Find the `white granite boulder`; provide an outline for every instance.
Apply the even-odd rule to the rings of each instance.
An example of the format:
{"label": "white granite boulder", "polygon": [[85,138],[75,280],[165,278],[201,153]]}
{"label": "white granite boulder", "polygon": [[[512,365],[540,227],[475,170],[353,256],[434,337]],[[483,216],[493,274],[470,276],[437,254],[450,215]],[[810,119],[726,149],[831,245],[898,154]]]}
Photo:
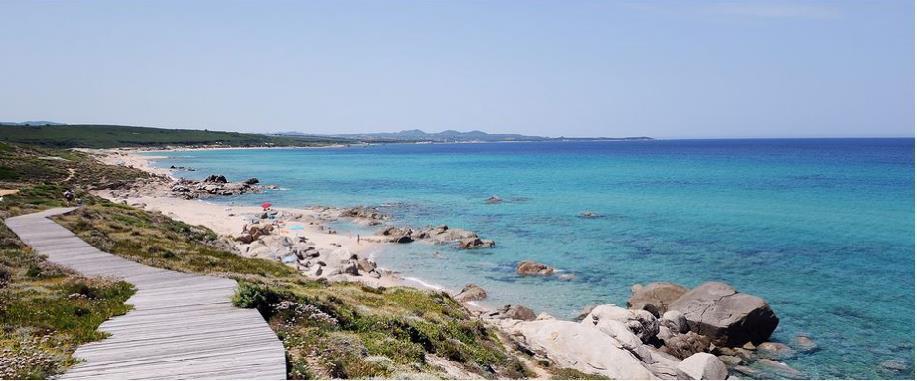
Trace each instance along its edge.
{"label": "white granite boulder", "polygon": [[724,363],[715,356],[708,353],[697,353],[679,362],[677,369],[677,374],[679,379],[692,380],[725,380],[728,376],[728,371]]}

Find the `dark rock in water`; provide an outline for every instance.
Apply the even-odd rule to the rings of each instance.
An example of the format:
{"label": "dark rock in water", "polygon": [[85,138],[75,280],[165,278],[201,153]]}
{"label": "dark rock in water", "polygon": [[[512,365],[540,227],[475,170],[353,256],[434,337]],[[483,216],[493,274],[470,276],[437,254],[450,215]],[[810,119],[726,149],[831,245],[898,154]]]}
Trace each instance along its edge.
{"label": "dark rock in water", "polygon": [[474,284],[467,284],[461,291],[460,293],[455,296],[455,300],[462,302],[471,301],[476,301],[485,299],[487,295],[486,291],[482,288]]}
{"label": "dark rock in water", "polygon": [[496,195],[493,195],[491,196],[484,201],[489,204],[495,204],[500,203],[504,200],[503,199]]}
{"label": "dark rock in water", "polygon": [[243,184],[248,185],[254,185],[259,183],[259,179],[255,178],[249,178],[243,182]]}
{"label": "dark rock in water", "polygon": [[677,334],[666,340],[660,350],[673,356],[680,359],[684,359],[696,353],[706,352],[709,347],[711,342],[710,338],[698,334],[694,332],[689,332],[685,334]]}
{"label": "dark rock in water", "polygon": [[390,242],[402,244],[410,243],[414,241],[412,237],[409,235],[404,235],[402,236],[393,238]]}
{"label": "dark rock in water", "polygon": [[215,183],[224,184],[228,182],[228,181],[225,176],[221,175],[211,175],[209,176],[203,180],[203,182],[210,183]]}
{"label": "dark rock in water", "polygon": [[505,305],[505,306],[487,315],[492,318],[503,319],[510,319],[528,321],[532,321],[536,319],[534,311],[527,307],[522,305]]}
{"label": "dark rock in water", "polygon": [[646,310],[659,317],[667,311],[670,304],[686,293],[688,289],[680,285],[666,282],[653,282],[645,286],[638,284],[631,286],[632,294],[627,303],[629,308]]}
{"label": "dark rock in water", "polygon": [[683,312],[690,326],[692,331],[711,338],[716,345],[734,347],[750,342],[758,344],[768,340],[780,321],[765,300],[758,297],[737,292],[734,288],[724,283],[716,282],[707,282],[686,293],[667,308]]}
{"label": "dark rock in water", "polygon": [[516,269],[517,274],[524,276],[547,276],[553,274],[554,268],[538,262],[527,260],[525,260],[518,263]]}
{"label": "dark rock in water", "polygon": [[171,164],[170,169],[176,169],[176,168],[173,164],[172,166]]}
{"label": "dark rock in water", "polygon": [[601,215],[595,212],[589,211],[583,211],[578,214],[579,217],[588,219],[597,218],[601,217]]}
{"label": "dark rock in water", "polygon": [[458,248],[463,249],[491,248],[495,246],[494,241],[490,240],[483,240],[479,238],[470,238],[461,240],[458,244]]}

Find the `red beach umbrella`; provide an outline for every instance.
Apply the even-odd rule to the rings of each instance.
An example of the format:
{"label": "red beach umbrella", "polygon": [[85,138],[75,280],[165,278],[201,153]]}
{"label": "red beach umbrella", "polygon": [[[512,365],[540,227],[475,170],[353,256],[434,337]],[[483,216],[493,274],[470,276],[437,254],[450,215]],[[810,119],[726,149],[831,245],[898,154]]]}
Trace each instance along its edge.
{"label": "red beach umbrella", "polygon": [[271,207],[273,205],[269,202],[265,202],[261,204],[262,208],[265,210]]}

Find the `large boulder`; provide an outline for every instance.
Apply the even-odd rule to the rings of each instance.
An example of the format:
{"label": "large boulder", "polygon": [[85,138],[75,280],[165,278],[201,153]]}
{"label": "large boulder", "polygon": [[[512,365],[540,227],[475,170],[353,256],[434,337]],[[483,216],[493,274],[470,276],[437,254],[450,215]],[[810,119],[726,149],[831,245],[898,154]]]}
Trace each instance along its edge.
{"label": "large boulder", "polygon": [[505,306],[495,311],[488,314],[488,317],[499,319],[509,319],[529,321],[537,319],[537,317],[532,309],[522,305],[505,305]]}
{"label": "large boulder", "polygon": [[524,276],[545,276],[553,274],[554,268],[541,263],[529,260],[525,260],[518,263],[516,269],[517,274]]}
{"label": "large boulder", "polygon": [[456,300],[461,302],[472,301],[477,301],[485,299],[487,295],[486,291],[482,288],[474,284],[467,284],[455,297]]}
{"label": "large boulder", "polygon": [[632,294],[627,303],[628,307],[634,309],[644,309],[659,317],[668,310],[668,306],[688,291],[685,287],[673,283],[663,282],[655,282],[644,285],[636,284],[631,288]]}
{"label": "large boulder", "polygon": [[641,342],[647,343],[653,341],[659,330],[659,324],[656,318],[650,312],[643,310],[631,310],[612,304],[606,304],[597,306],[591,310],[587,316],[583,319],[583,323],[589,323],[597,326],[603,321],[610,320],[620,322],[639,338]]}
{"label": "large boulder", "polygon": [[678,378],[688,380],[725,380],[728,375],[728,371],[724,363],[715,356],[708,353],[697,353],[683,360],[678,364],[677,369]]}
{"label": "large boulder", "polygon": [[684,294],[668,307],[683,312],[692,331],[711,338],[716,345],[733,347],[740,346],[749,341],[758,344],[767,340],[778,325],[779,320],[766,301],[759,297],[737,292],[734,288],[725,283],[715,282],[707,282]]}
{"label": "large boulder", "polygon": [[504,320],[502,326],[519,345],[537,357],[545,359],[561,368],[573,368],[585,373],[600,374],[613,379],[654,379],[654,375],[629,351],[625,349],[615,340],[602,333],[599,329],[583,324],[560,320],[542,320],[528,321]]}

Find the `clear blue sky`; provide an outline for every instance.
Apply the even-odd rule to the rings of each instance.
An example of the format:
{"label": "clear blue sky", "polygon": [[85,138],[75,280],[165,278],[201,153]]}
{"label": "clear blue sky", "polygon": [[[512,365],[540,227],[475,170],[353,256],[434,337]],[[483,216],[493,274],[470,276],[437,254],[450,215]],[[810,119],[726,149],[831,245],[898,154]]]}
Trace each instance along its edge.
{"label": "clear blue sky", "polygon": [[863,136],[914,136],[914,10],[912,0],[846,1],[631,1],[552,1],[322,1],[244,2],[176,1],[1,1],[0,121],[45,120],[269,132],[294,130],[321,133],[457,129],[559,136],[752,137]]}

